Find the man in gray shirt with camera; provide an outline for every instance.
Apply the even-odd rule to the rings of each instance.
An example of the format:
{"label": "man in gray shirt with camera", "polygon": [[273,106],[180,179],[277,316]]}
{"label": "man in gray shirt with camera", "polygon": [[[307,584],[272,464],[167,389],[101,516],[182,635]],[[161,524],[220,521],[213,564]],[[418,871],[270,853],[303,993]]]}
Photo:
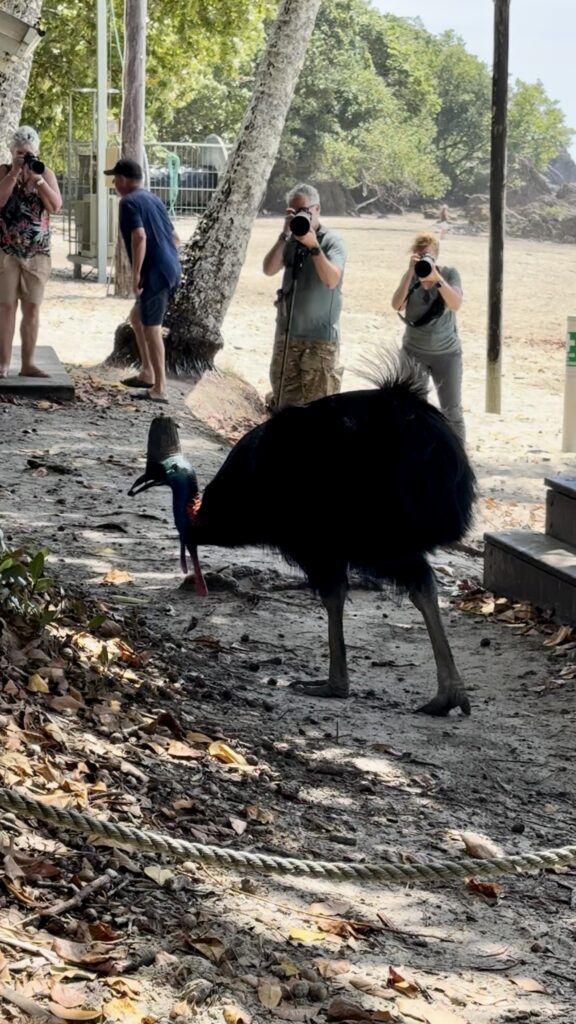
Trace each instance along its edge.
{"label": "man in gray shirt with camera", "polygon": [[320,225],[320,197],[314,186],[299,184],[288,193],[286,217],[282,232],[262,262],[264,273],[269,277],[284,269],[282,285],[277,294],[276,304],[277,312],[275,340],[270,370],[272,394],[268,396],[268,407],[275,408],[290,404],[305,403],[340,391],[342,371],[339,366],[340,318],[342,303],[342,281],[347,251],[339,234]]}

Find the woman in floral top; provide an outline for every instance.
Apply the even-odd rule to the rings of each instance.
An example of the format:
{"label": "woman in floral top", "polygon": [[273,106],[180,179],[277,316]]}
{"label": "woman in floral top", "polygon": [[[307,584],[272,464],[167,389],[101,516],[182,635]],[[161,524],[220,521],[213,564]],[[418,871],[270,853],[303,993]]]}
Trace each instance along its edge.
{"label": "woman in floral top", "polygon": [[35,173],[25,161],[28,154],[37,155],[39,147],[39,137],[33,128],[24,125],[15,132],[11,142],[11,165],[0,165],[0,377],[7,377],[11,359],[17,309],[20,301],[22,315],[20,328],[22,348],[21,376],[46,376],[34,363],[34,353],[38,335],[40,306],[51,268],[49,215],[60,211],[62,203],[60,192],[54,172],[45,167],[42,174]]}

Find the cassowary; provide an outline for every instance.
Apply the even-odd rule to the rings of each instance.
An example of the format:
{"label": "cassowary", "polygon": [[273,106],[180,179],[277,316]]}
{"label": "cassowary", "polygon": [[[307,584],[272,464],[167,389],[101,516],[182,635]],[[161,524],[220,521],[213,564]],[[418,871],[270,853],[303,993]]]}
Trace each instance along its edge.
{"label": "cassowary", "polygon": [[468,715],[471,709],[441,621],[434,578],[425,554],[461,539],[470,524],[475,490],[474,475],[463,447],[440,412],[426,401],[426,386],[414,368],[393,364],[371,378],[376,387],[327,397],[303,406],[286,407],[245,435],[234,447],[200,498],[196,475],[181,452],[176,425],[169,417],[154,418],[149,431],[147,467],[128,493],[137,494],[152,486],[167,485],[172,489],[174,518],[181,542],[182,564],[186,571],[186,549],[193,559],[197,592],[207,593],[196,554],[199,545],[234,547],[257,546],[279,551],[289,563],[299,566],[325,606],[328,615],[329,679],[319,685],[297,684],[308,693],[328,697],[347,697],[349,690],[343,622],[349,568],[392,583],[406,591],[426,622],[437,668],[438,694],[420,710],[440,716],[459,706]]}

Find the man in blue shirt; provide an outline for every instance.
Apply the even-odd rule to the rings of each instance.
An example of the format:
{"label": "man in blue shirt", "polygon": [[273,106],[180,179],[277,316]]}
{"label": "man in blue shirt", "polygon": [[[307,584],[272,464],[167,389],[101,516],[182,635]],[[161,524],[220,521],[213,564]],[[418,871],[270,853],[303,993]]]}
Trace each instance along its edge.
{"label": "man in blue shirt", "polygon": [[132,267],[133,288],[137,301],[130,314],[130,320],[135,332],[142,365],[139,374],[123,382],[129,386],[146,389],[146,397],[154,402],[167,403],[165,363],[165,354],[162,331],[162,323],[170,300],[179,282],[181,270],[177,252],[179,241],[163,204],[160,199],[143,188],[143,174],[139,163],[129,159],[119,159],[113,169],[103,172],[113,177],[116,190],[121,197],[119,208],[119,226]]}

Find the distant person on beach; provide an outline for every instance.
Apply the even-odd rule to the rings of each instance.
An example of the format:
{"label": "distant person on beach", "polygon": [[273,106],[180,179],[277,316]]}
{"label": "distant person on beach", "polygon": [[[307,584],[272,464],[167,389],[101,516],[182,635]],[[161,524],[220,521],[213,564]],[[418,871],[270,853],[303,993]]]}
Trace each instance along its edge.
{"label": "distant person on beach", "polygon": [[438,224],[439,236],[441,240],[443,239],[449,230],[450,225],[449,222],[449,210],[448,206],[445,202],[441,207],[439,213]]}
{"label": "distant person on beach", "polygon": [[55,174],[38,159],[39,136],[33,127],[20,126],[10,140],[11,163],[0,165],[0,378],[7,378],[10,367],[18,304],[21,308],[21,377],[46,377],[49,376],[35,365],[34,358],[39,328],[39,312],[51,268],[50,229],[49,216],[60,211],[62,200]]}
{"label": "distant person on beach", "polygon": [[462,349],[457,326],[456,313],[461,307],[463,296],[460,274],[454,267],[438,266],[439,240],[434,234],[421,233],[413,241],[408,267],[392,297],[392,306],[406,323],[401,350],[419,364],[427,375],[433,378],[441,410],[459,438],[465,442],[465,428],[461,394],[462,386]]}
{"label": "distant person on beach", "polygon": [[165,361],[165,353],[162,326],[169,302],[180,280],[181,271],[177,248],[179,241],[162,201],[143,187],[143,173],[139,163],[130,159],[119,159],[114,167],[103,173],[113,177],[116,190],[121,197],[119,208],[119,226],[132,268],[134,294],[137,299],[129,317],[134,330],[141,361],[141,369],[138,374],[121,382],[127,386],[144,390],[142,397],[154,402],[167,404]]}

